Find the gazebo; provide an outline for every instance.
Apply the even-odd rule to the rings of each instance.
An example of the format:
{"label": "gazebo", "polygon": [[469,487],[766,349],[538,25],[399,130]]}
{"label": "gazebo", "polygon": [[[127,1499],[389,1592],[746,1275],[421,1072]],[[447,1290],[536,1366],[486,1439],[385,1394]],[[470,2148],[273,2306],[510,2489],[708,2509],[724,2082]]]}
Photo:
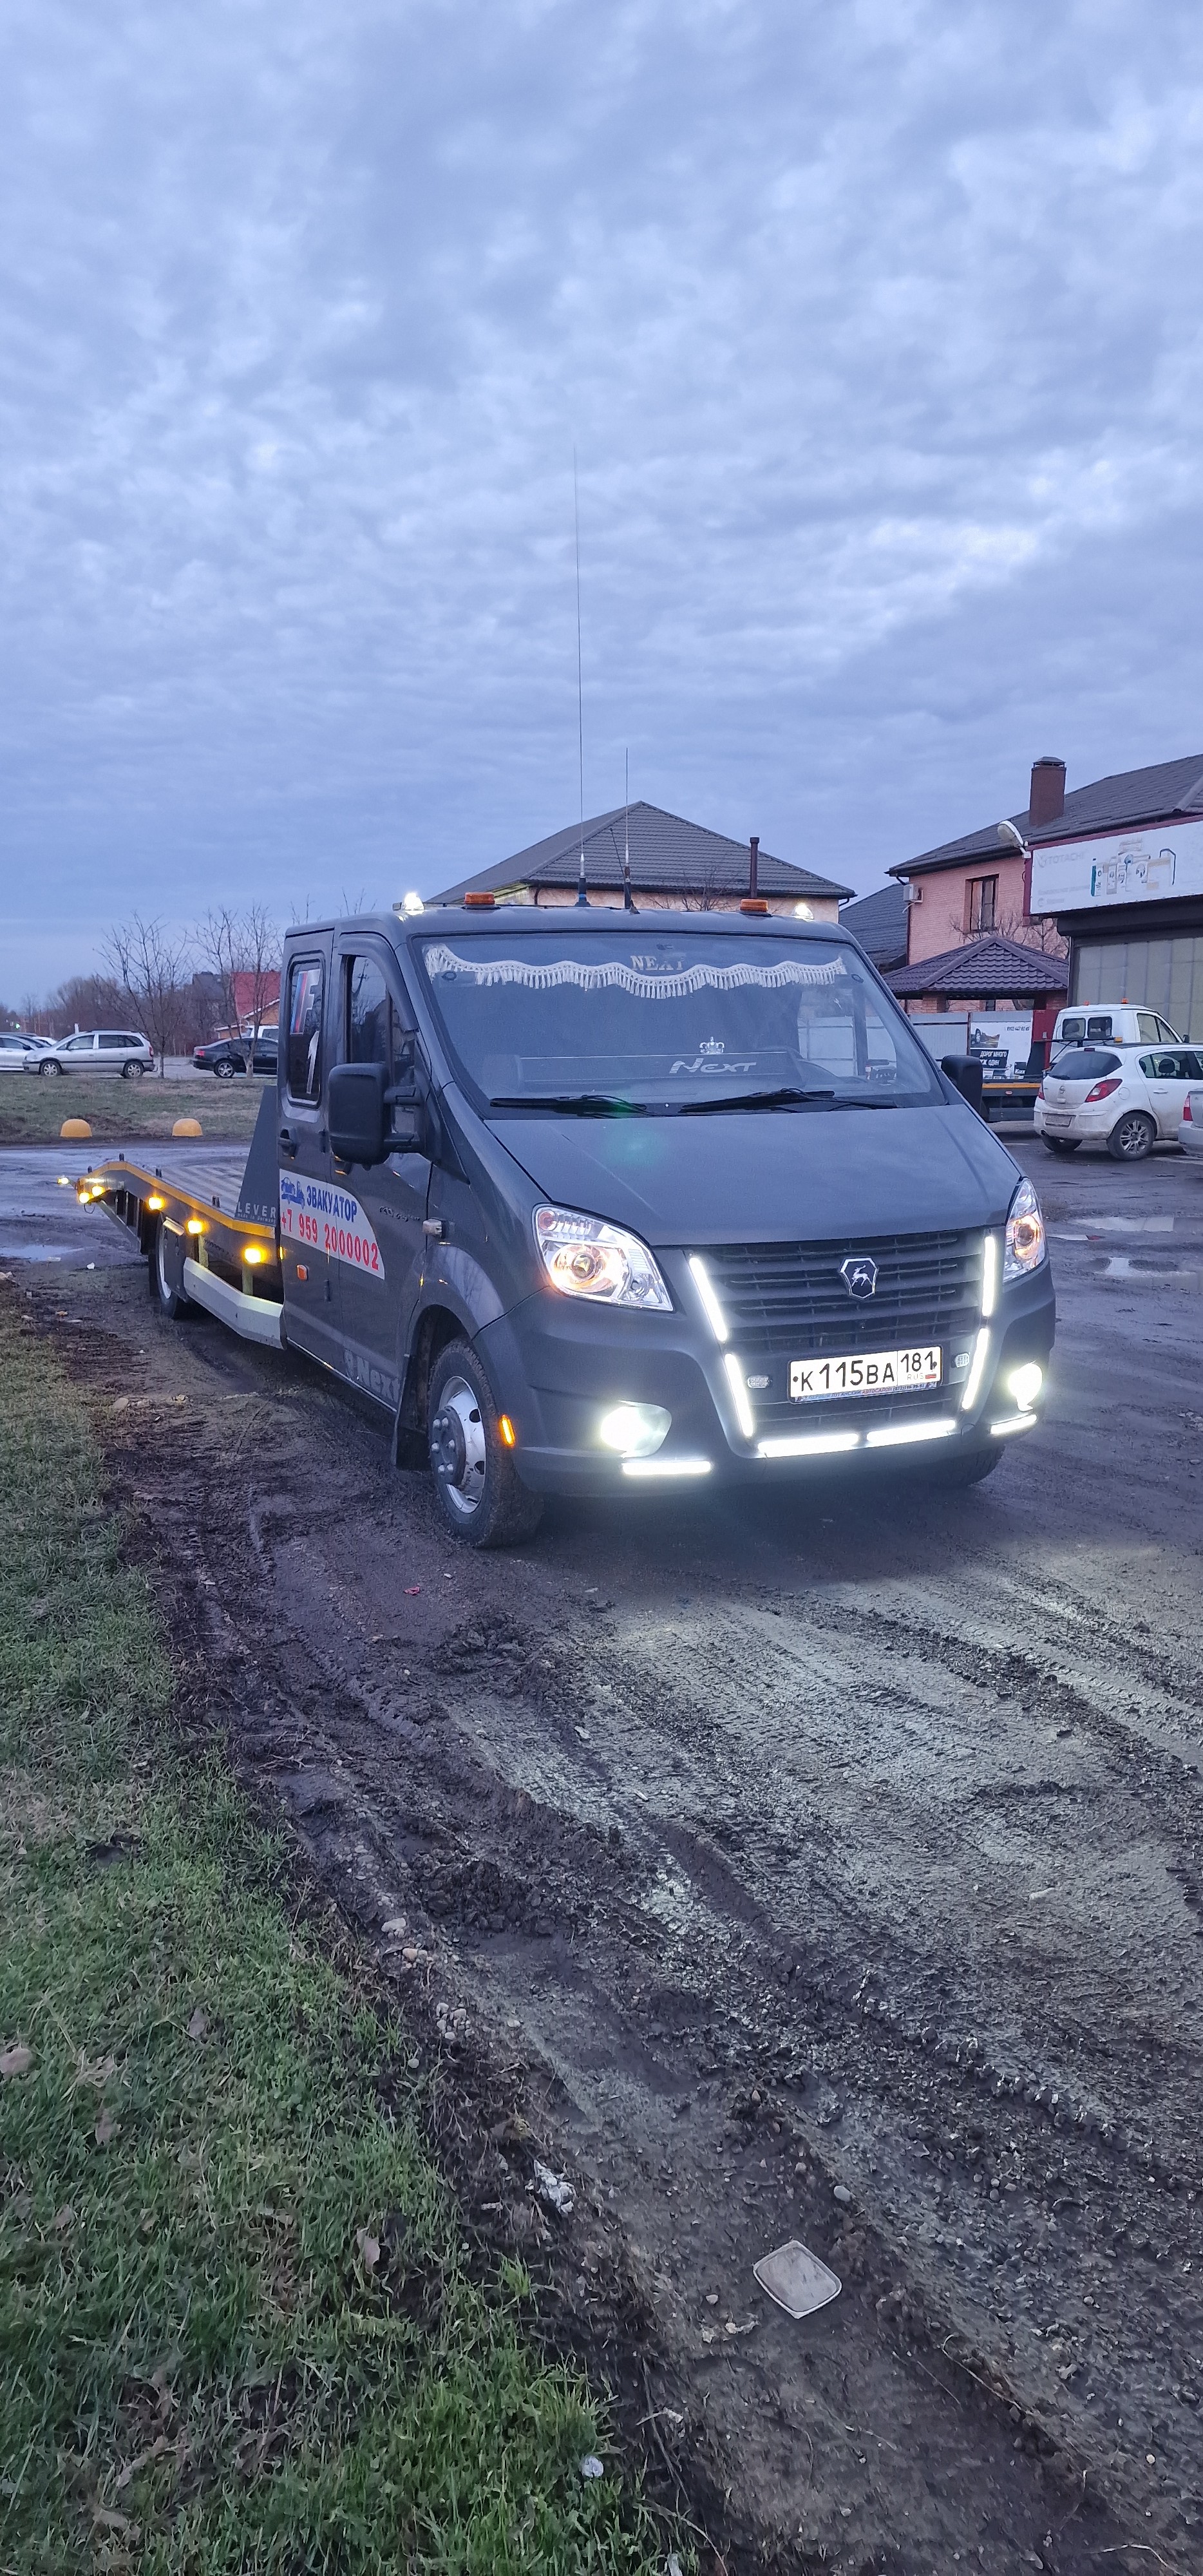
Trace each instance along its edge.
{"label": "gazebo", "polygon": [[938,1008],[990,1007],[1008,1001],[1018,1010],[1056,1011],[1068,995],[1068,960],[1063,956],[1029,947],[1003,936],[987,935],[912,965],[889,971],[884,980],[903,1004],[928,1003]]}

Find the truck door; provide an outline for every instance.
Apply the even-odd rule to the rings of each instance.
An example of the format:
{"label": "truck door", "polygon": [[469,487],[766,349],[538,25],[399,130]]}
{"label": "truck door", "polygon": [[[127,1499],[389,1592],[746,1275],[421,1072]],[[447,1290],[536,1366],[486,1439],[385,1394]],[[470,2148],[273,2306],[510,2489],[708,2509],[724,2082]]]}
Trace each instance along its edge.
{"label": "truck door", "polygon": [[[339,1264],[343,1352],[340,1364],[347,1377],[393,1408],[399,1399],[398,1366],[420,1280],[431,1166],[424,1154],[394,1153],[381,1166],[337,1168],[335,1180],[351,1197],[355,1212],[348,1240],[350,1258]],[[404,1071],[416,1028],[396,960],[387,942],[364,933],[341,942],[336,962],[341,1061],[384,1063],[390,1088]]]}
{"label": "truck door", "polygon": [[289,955],[281,1027],[283,1039],[278,1088],[279,1208],[286,1333],[290,1343],[337,1368],[340,1364],[336,1270],[331,1240],[337,1236],[332,1169],[323,1103],[329,1019],[329,946],[324,940],[300,943]]}

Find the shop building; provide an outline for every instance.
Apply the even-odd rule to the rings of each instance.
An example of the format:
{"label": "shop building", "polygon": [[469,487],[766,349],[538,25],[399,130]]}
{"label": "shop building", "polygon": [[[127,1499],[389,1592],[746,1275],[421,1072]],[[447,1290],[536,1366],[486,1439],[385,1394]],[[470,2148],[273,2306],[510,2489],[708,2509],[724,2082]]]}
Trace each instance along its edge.
{"label": "shop building", "polygon": [[1028,808],[891,869],[907,890],[907,968],[939,967],[954,949],[993,934],[1067,961],[1068,1001],[1116,1001],[1149,1005],[1184,1035],[1203,1032],[1203,753],[1120,773],[1066,792],[1064,762],[1047,756],[1032,765]]}

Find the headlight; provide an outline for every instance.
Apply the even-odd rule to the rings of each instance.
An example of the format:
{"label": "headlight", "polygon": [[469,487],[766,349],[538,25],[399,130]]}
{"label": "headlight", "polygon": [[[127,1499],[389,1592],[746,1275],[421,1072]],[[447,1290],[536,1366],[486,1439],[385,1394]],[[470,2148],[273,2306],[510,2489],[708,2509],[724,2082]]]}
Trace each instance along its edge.
{"label": "headlight", "polygon": [[543,1206],[534,1211],[535,1240],[550,1284],[563,1293],[604,1303],[664,1312],[672,1311],[672,1299],[650,1251],[638,1238],[603,1221],[562,1208]]}
{"label": "headlight", "polygon": [[1044,1222],[1036,1193],[1030,1181],[1025,1179],[1020,1184],[1012,1201],[1006,1229],[1004,1269],[1004,1280],[1011,1280],[1031,1274],[1046,1259],[1046,1240]]}

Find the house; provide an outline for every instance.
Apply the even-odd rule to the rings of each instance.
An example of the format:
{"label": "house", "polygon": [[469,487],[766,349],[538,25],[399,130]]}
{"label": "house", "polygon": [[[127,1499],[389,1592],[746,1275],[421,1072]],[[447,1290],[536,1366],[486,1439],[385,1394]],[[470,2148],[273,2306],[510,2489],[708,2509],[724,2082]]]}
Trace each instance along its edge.
{"label": "house", "polygon": [[887,871],[904,885],[908,911],[907,966],[944,955],[963,940],[997,934],[1022,944],[1042,945],[1045,939],[1062,955],[1066,945],[1053,930],[1028,943],[1031,917],[1028,907],[1028,851],[1033,835],[1057,821],[1065,809],[1065,763],[1047,756],[1032,765],[1028,808],[1010,819],[1015,838],[1001,838],[997,820]]}
{"label": "house", "polygon": [[[435,903],[459,904],[467,894],[491,893],[498,904],[571,905],[577,900],[582,846],[588,899],[593,905],[622,906],[624,854],[629,846],[631,891],[637,908],[706,911],[734,911],[749,891],[749,846],[640,801],[559,830],[500,863],[456,882],[428,900]],[[851,889],[759,850],[756,887],[771,914],[834,921]]]}
{"label": "house", "polygon": [[907,953],[908,908],[905,887],[899,883],[893,883],[866,896],[843,904],[840,911],[840,924],[851,931],[875,967],[883,974],[906,963]]}

